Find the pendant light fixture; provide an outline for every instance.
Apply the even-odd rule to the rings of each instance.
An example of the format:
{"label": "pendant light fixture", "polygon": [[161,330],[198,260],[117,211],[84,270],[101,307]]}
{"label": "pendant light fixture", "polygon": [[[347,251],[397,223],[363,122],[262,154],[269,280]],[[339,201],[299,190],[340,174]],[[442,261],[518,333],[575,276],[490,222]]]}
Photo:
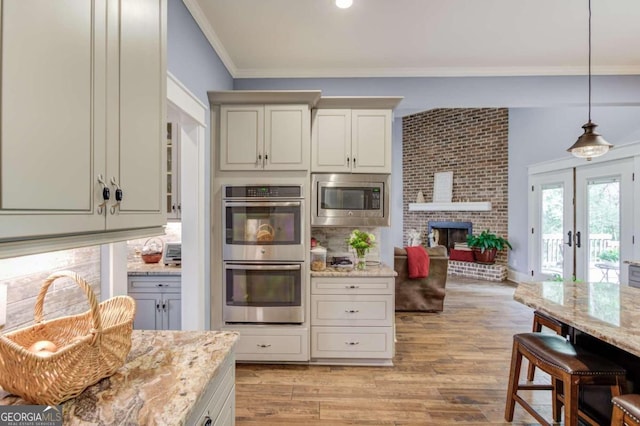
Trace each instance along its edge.
{"label": "pendant light fixture", "polygon": [[336,0],[335,3],[337,7],[342,9],[346,9],[352,6],[353,2],[353,0]]}
{"label": "pendant light fixture", "polygon": [[594,131],[597,125],[591,121],[591,0],[588,0],[589,15],[588,36],[589,34],[588,47],[588,91],[589,95],[588,100],[588,122],[582,126],[584,132],[572,146],[567,151],[579,158],[584,158],[588,161],[595,157],[603,155],[609,151],[613,146],[604,139],[601,135]]}

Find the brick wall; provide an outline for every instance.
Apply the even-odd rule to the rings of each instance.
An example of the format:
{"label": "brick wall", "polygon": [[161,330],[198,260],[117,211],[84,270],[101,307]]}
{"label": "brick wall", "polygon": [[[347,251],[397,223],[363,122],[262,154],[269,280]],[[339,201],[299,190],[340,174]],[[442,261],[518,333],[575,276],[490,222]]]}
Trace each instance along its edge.
{"label": "brick wall", "polygon": [[[508,108],[479,108],[457,109],[436,109],[404,117],[403,122],[403,188],[404,242],[406,243],[408,229],[420,230],[425,242],[428,221],[472,221],[474,234],[488,228],[498,235],[507,237],[508,221]],[[465,201],[491,201],[493,210],[487,212],[408,212],[408,204],[415,202],[418,191],[422,191],[426,201],[431,203],[433,195],[434,172],[453,171],[453,184],[452,197],[454,202]],[[498,254],[497,264],[507,264],[507,251]],[[525,206],[521,214],[526,214]]]}

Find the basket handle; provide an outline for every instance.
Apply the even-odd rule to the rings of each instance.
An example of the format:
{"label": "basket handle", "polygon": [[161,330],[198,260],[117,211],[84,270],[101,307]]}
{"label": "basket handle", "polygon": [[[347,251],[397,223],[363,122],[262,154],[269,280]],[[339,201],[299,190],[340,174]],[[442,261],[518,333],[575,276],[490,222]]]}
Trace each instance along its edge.
{"label": "basket handle", "polygon": [[34,320],[35,324],[41,324],[43,320],[43,313],[44,299],[49,287],[56,279],[65,277],[73,279],[84,292],[88,299],[91,312],[93,327],[89,332],[94,335],[91,344],[94,344],[102,330],[101,318],[99,310],[99,306],[96,297],[89,284],[84,279],[74,272],[70,271],[60,271],[49,275],[43,283],[37,296],[34,311]]}
{"label": "basket handle", "polygon": [[272,235],[276,232],[275,231],[273,227],[270,224],[264,223],[257,228],[259,232],[261,230],[268,232]]}

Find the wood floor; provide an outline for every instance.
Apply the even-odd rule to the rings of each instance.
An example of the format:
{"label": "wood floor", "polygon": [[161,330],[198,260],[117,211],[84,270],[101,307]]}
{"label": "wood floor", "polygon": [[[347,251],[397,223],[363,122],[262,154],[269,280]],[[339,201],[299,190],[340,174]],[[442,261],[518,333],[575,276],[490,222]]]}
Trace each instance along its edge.
{"label": "wood floor", "polygon": [[[396,313],[397,336],[396,353],[393,367],[364,367],[238,364],[236,384],[236,425],[391,425],[504,424],[504,407],[513,334],[531,330],[532,310],[512,300],[515,285],[484,282],[449,277],[444,313]],[[529,400],[550,419],[550,396],[548,392],[538,392]],[[535,420],[517,406],[513,424],[536,424]],[[548,378],[537,372],[536,381],[544,382]]]}

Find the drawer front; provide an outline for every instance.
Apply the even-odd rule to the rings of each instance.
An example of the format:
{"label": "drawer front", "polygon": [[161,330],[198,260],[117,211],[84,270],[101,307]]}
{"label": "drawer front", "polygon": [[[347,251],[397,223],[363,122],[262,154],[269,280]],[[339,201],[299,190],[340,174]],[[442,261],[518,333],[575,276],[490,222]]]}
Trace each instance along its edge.
{"label": "drawer front", "polygon": [[346,278],[312,277],[311,281],[312,287],[311,294],[385,294],[392,295],[394,292],[394,277],[368,277]]}
{"label": "drawer front", "polygon": [[181,286],[181,277],[177,276],[128,276],[128,292],[180,292]]}
{"label": "drawer front", "polygon": [[352,326],[378,326],[385,327],[392,326],[394,315],[394,301],[392,296],[382,295],[313,295],[311,298],[312,305],[311,312],[311,320],[312,326],[319,325]]}
{"label": "drawer front", "polygon": [[393,350],[393,331],[392,327],[312,327],[312,358],[392,358]]}
{"label": "drawer front", "polygon": [[309,361],[307,329],[303,333],[295,334],[279,334],[272,332],[261,334],[251,334],[251,332],[245,333],[240,329],[240,337],[236,347],[236,358],[240,361]]}

